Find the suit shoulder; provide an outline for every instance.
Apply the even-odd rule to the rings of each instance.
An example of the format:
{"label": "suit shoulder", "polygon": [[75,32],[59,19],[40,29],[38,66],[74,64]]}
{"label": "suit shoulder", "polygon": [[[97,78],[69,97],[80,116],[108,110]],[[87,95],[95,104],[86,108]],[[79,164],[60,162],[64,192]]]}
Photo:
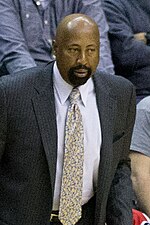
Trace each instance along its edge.
{"label": "suit shoulder", "polygon": [[43,74],[43,67],[35,67],[27,69],[11,74],[0,77],[0,87],[4,86],[6,90],[10,90],[9,89],[12,91],[16,89],[16,90],[23,89],[30,89]]}
{"label": "suit shoulder", "polygon": [[114,88],[114,92],[116,89],[116,91],[128,89],[133,89],[134,87],[134,85],[127,79],[122,76],[118,75],[114,75],[105,73],[97,73],[96,75],[96,79],[97,79],[101,80],[99,81],[102,82],[103,85],[107,85]]}
{"label": "suit shoulder", "polygon": [[116,99],[119,105],[121,104],[127,107],[128,103],[129,105],[131,100],[133,102],[135,103],[136,95],[135,88],[133,84],[128,80],[121,76],[105,74],[104,73],[102,74],[97,74],[97,75],[94,80],[96,91],[99,89],[105,93],[106,94],[108,93],[112,98]]}

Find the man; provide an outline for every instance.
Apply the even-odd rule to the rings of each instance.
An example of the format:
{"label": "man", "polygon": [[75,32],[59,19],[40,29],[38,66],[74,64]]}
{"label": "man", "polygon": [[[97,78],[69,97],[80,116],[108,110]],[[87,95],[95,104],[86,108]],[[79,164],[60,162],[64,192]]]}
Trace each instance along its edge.
{"label": "man", "polygon": [[137,97],[137,103],[143,98],[148,95],[150,95],[150,56],[149,58],[150,52],[150,37],[149,33],[150,29],[150,1],[148,0],[104,0],[103,3],[105,13],[108,21],[109,27],[109,37],[111,45],[112,55],[113,61],[115,68],[115,73],[123,76],[130,80],[136,87]]}
{"label": "man", "polygon": [[109,41],[107,36],[108,28],[107,22],[102,9],[100,0],[66,0],[68,1],[60,0],[4,0],[6,1],[0,0],[0,76],[4,74],[4,75],[25,69],[37,66],[37,65],[46,64],[54,59],[52,49],[52,40],[54,39],[56,28],[59,22],[63,17],[72,13],[81,13],[86,14],[93,18],[101,29],[101,48],[100,52],[101,58],[101,63],[98,67],[100,71],[103,71],[114,74],[113,66],[111,57]]}
{"label": "man", "polygon": [[150,217],[150,192],[149,190],[150,182],[150,132],[149,119],[150,121],[150,97],[147,97],[142,100],[137,106],[137,112],[133,135],[132,137],[131,148],[130,159],[131,157],[132,175],[133,187],[134,187],[138,202],[140,210],[144,212]]}
{"label": "man", "polygon": [[[59,219],[65,224],[104,225],[105,221],[109,225],[132,225],[132,211],[130,169],[128,156],[135,111],[135,95],[133,85],[124,78],[96,72],[96,68],[99,61],[99,32],[96,23],[90,18],[82,14],[73,14],[64,18],[58,27],[54,44],[54,52],[56,56],[56,62],[52,62],[43,69],[35,68],[24,70],[13,76],[6,76],[1,78],[0,91],[0,184],[0,224],[31,225],[43,225],[48,224],[51,216],[51,224],[60,224]],[[80,99],[76,99],[77,103],[72,105],[69,100],[75,90],[80,92]],[[69,200],[68,189],[75,192]],[[71,161],[66,162],[67,150]],[[74,164],[75,155],[78,161]],[[69,201],[63,205],[63,200]],[[69,123],[73,119],[75,123]],[[68,164],[68,170],[64,170]],[[72,208],[69,203],[74,204]],[[74,113],[69,111],[74,109]],[[84,162],[80,158],[84,158]],[[72,178],[76,175],[76,179]],[[75,207],[79,204],[79,208]]]}

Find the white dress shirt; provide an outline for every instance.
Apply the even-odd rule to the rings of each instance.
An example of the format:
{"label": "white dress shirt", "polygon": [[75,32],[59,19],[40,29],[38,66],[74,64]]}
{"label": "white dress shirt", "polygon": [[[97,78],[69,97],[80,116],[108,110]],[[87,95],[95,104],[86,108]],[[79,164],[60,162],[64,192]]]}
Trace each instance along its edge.
{"label": "white dress shirt", "polygon": [[[85,204],[94,194],[97,185],[98,171],[99,164],[100,158],[100,149],[102,140],[101,139],[101,132],[100,121],[98,112],[97,108],[95,92],[94,87],[93,81],[91,78],[83,85],[79,86],[79,90],[81,95],[81,98],[78,103],[77,103],[80,109],[82,115],[84,131],[84,158],[83,185],[82,204]],[[63,164],[64,146],[65,122],[68,108],[69,104],[69,99],[68,99],[73,87],[66,82],[61,76],[58,70],[56,63],[54,65],[54,90],[56,110],[57,130],[58,134],[57,161],[56,175],[54,196],[53,203],[53,210],[59,210],[59,204],[60,194],[62,171]]]}

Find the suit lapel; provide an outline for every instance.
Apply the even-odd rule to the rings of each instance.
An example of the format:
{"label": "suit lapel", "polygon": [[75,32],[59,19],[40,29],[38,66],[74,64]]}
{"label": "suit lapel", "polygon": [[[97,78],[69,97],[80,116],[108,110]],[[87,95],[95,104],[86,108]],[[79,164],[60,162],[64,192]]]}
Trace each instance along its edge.
{"label": "suit lapel", "polygon": [[32,98],[34,110],[35,112],[39,128],[41,135],[42,141],[46,156],[49,168],[50,175],[52,187],[52,191],[54,191],[55,177],[56,170],[57,150],[57,136],[56,121],[55,108],[54,93],[53,88],[52,73],[52,66],[50,63],[50,65],[46,67],[45,71],[41,75],[41,76],[35,86],[35,93],[33,98]]}
{"label": "suit lapel", "polygon": [[94,79],[96,93],[97,103],[98,108],[99,112],[101,125],[102,135],[102,144],[100,154],[100,159],[99,174],[98,178],[97,197],[96,219],[97,223],[100,218],[101,221],[100,215],[103,215],[102,211],[105,207],[102,203],[104,198],[107,196],[104,194],[109,192],[108,187],[109,189],[109,181],[111,182],[111,167],[113,156],[112,148],[113,136],[113,129],[116,112],[116,103],[115,96],[112,96],[112,94],[111,87],[106,83],[105,82],[105,78],[103,77],[99,74],[95,74]]}
{"label": "suit lapel", "polygon": [[[115,97],[112,96],[109,85],[105,83],[105,79],[102,78],[100,74],[95,74],[94,79],[96,94],[97,104],[100,117],[102,133],[102,144],[100,154],[100,161],[98,182],[96,208],[96,221],[98,222],[100,219],[101,211],[103,207],[103,198],[105,198],[105,192],[108,187],[109,189],[108,179],[111,183],[111,166],[113,153],[112,152],[113,130],[113,123],[115,116],[116,108],[116,104]],[[52,191],[54,191],[55,177],[56,171],[57,149],[57,128],[56,121],[55,104],[53,87],[52,74],[53,74],[52,69],[52,64],[50,64],[41,75],[35,87],[35,93],[32,99],[34,108],[38,123],[47,160],[48,163],[52,187]]]}

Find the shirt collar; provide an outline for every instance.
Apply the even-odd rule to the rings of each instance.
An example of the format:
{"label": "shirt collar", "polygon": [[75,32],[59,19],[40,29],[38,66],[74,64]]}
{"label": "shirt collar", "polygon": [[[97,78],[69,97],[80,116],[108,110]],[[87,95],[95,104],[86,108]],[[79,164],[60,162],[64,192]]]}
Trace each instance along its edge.
{"label": "shirt collar", "polygon": [[[73,88],[73,87],[64,80],[61,75],[58,69],[56,62],[54,64],[54,86],[58,96],[59,100],[62,105],[66,102]],[[89,79],[85,84],[78,87],[81,95],[81,99],[84,106],[86,106],[87,98],[88,98],[88,94],[94,87],[93,82],[91,78],[89,78]]]}

